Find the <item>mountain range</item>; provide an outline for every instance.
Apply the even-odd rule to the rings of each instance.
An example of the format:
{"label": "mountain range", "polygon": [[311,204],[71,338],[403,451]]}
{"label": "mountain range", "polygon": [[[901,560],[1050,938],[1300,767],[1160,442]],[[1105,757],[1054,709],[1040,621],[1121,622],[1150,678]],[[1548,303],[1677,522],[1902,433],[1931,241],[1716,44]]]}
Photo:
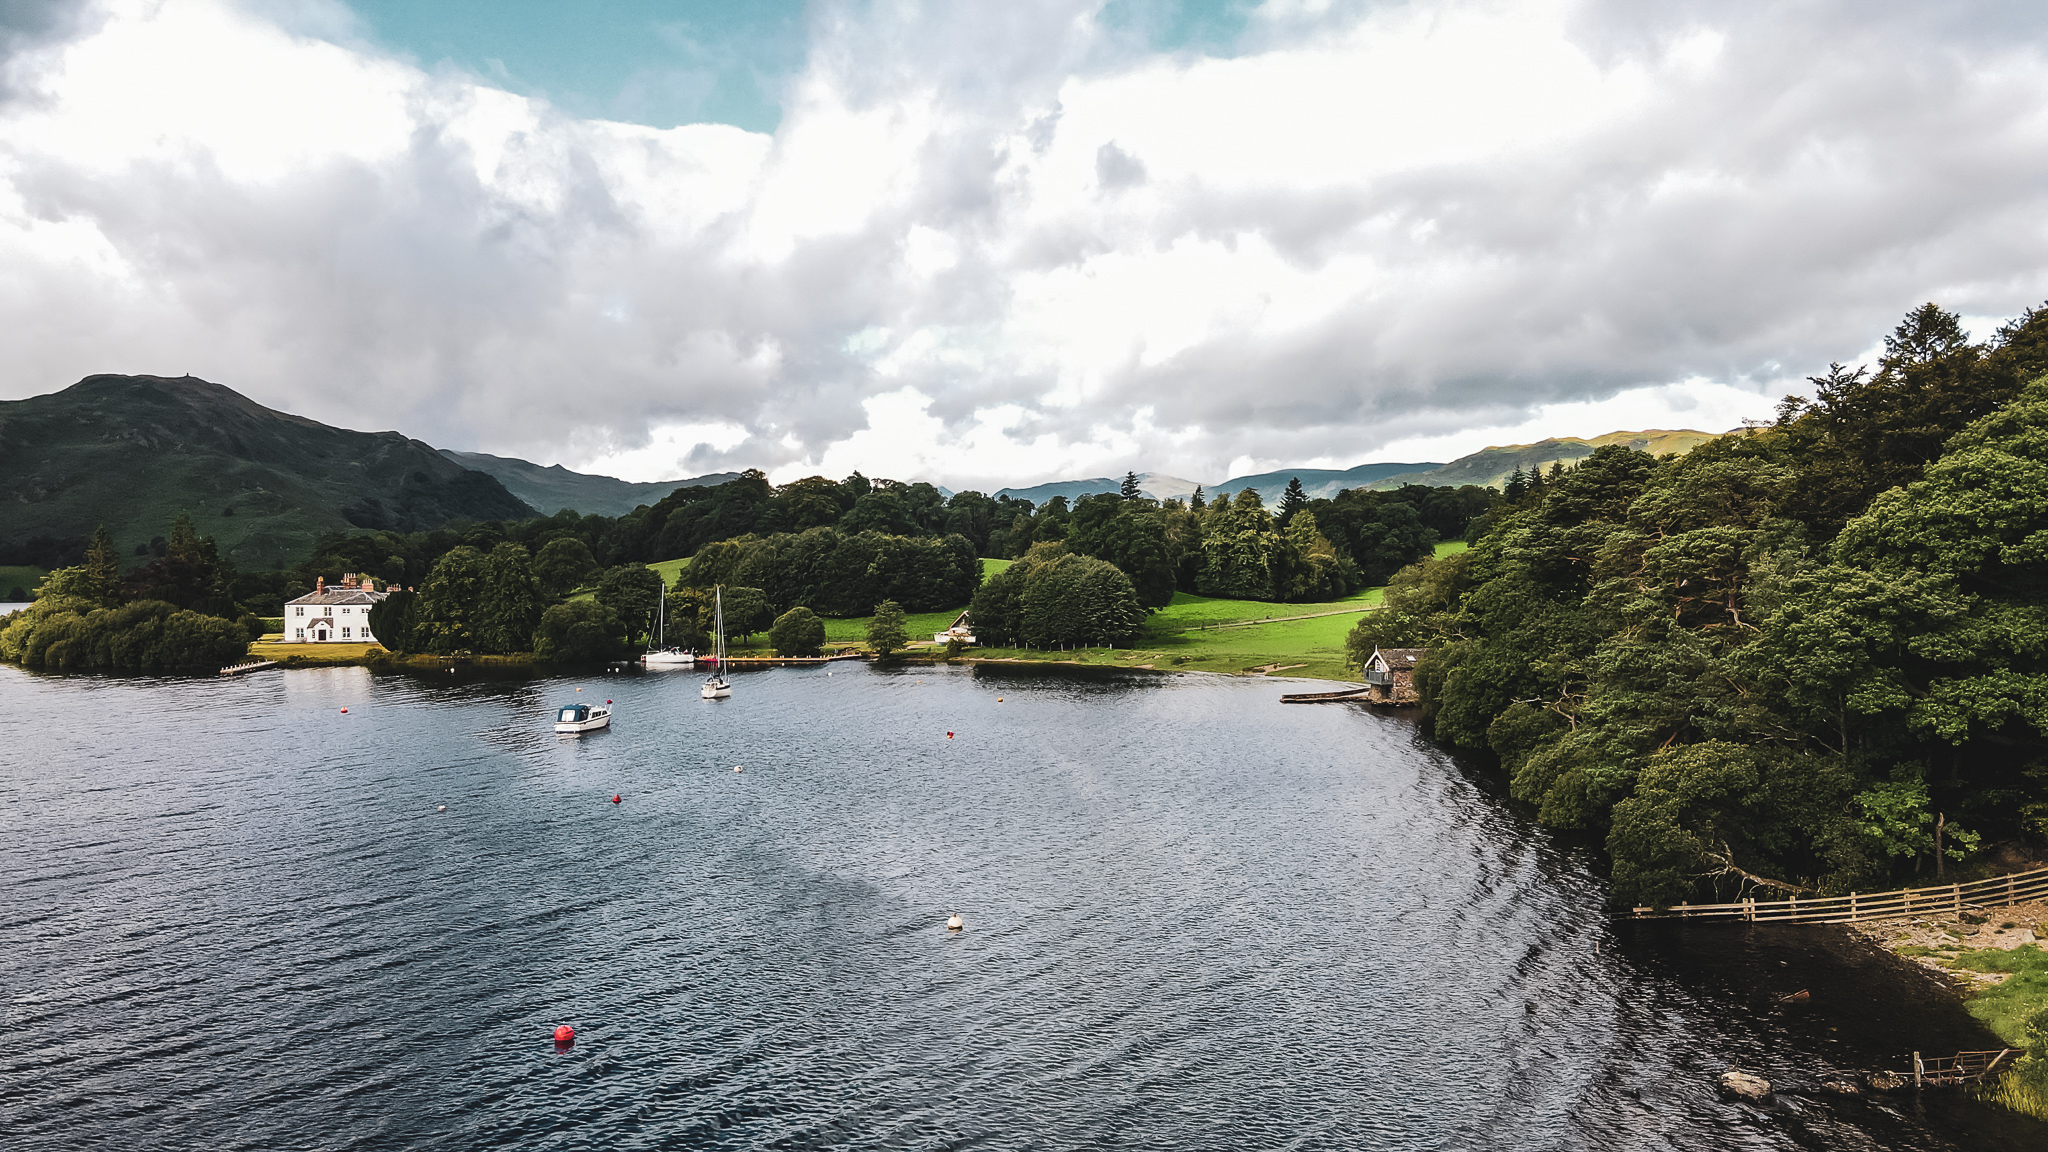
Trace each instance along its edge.
{"label": "mountain range", "polygon": [[520,459],[442,449],[441,454],[461,465],[496,478],[513,495],[546,515],[567,508],[585,514],[598,514],[615,517],[628,514],[640,505],[652,505],[678,488],[721,484],[739,477],[739,473],[728,472],[660,482],[633,483],[606,476],[574,472],[558,465],[542,466]]}
{"label": "mountain range", "polygon": [[[144,555],[181,512],[244,567],[268,567],[298,560],[324,533],[368,529],[419,531],[467,520],[518,519],[565,509],[618,517],[683,487],[720,484],[738,475],[725,473],[639,484],[483,453],[437,449],[394,431],[359,433],[267,408],[222,385],[191,377],[93,375],[59,392],[0,404],[0,565],[75,563],[95,525],[106,524],[125,556]],[[1370,463],[1347,469],[1285,469],[1241,476],[1201,488],[1213,498],[1252,488],[1270,505],[1296,477],[1312,498],[1332,496],[1342,489],[1503,484],[1513,472],[1573,462],[1610,443],[1659,454],[1686,452],[1718,434],[1686,430],[1649,430],[1488,448],[1447,463]],[[1118,478],[1100,477],[997,491],[1034,502],[1120,490]],[[1161,473],[1139,473],[1141,491],[1157,498],[1187,498],[1198,482]]]}

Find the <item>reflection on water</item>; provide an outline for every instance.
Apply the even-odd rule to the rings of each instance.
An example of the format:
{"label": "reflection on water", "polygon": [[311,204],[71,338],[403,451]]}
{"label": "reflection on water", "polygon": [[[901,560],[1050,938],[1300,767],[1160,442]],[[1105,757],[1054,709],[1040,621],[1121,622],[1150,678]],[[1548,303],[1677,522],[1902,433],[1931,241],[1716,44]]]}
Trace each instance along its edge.
{"label": "reflection on water", "polygon": [[[1343,706],[1282,707],[1277,684],[1194,677],[1075,679],[840,667],[743,674],[730,701],[700,701],[692,674],[541,680],[379,677],[349,668],[198,681],[0,674],[10,704],[0,806],[14,839],[1,860],[0,960],[10,998],[0,1080],[11,1148],[115,1144],[238,1148],[1073,1147],[1474,1149],[2035,1148],[2043,1133],[1950,1097],[1848,1103],[1798,1091],[1834,1069],[1862,1069],[1974,1035],[1956,1006],[1825,930],[1613,930],[1591,860],[1542,836],[1396,718]],[[1720,1102],[1710,1080],[1734,1063],[1792,1086],[1769,1112]],[[558,738],[547,725],[558,703],[611,698],[619,710],[611,732]],[[1774,1001],[1796,985],[1815,993],[1798,1015]],[[580,1038],[558,1053],[550,1033],[565,1022]]]}

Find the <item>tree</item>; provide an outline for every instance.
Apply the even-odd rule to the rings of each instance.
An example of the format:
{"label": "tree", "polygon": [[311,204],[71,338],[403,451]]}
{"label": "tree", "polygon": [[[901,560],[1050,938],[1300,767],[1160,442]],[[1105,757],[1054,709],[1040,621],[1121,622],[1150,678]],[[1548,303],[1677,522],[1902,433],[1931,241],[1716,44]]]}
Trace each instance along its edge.
{"label": "tree", "polygon": [[505,653],[530,651],[532,647],[534,630],[542,613],[542,600],[537,582],[531,570],[527,549],[518,543],[505,542],[497,545],[483,561],[479,599],[474,611],[472,637],[473,645],[482,651]]}
{"label": "tree", "polygon": [[609,608],[596,600],[579,600],[553,605],[543,612],[533,637],[534,655],[537,660],[552,663],[594,663],[618,658],[626,650],[619,638],[622,625]]}
{"label": "tree", "polygon": [[1198,512],[1203,510],[1207,507],[1202,486],[1198,484],[1190,498],[1189,505],[1190,509]]}
{"label": "tree", "polygon": [[876,605],[866,631],[868,645],[880,656],[886,659],[892,651],[905,645],[908,639],[905,614],[901,606],[892,600],[885,600]]}
{"label": "tree", "polygon": [[771,628],[776,615],[764,591],[760,588],[732,585],[723,589],[725,619],[728,635],[746,638]]}
{"label": "tree", "polygon": [[395,588],[369,610],[369,627],[381,646],[394,653],[409,653],[421,650],[414,636],[415,611],[417,596],[409,591]]}
{"label": "tree", "polygon": [[1134,472],[1127,472],[1120,485],[1120,499],[1127,501],[1134,501],[1140,499],[1143,495],[1138,477]]}
{"label": "tree", "polygon": [[625,631],[625,638],[628,643],[651,632],[655,612],[660,602],[663,584],[662,577],[652,569],[635,563],[608,568],[599,578],[595,595],[596,600],[611,610]]}
{"label": "tree", "polygon": [[779,656],[814,656],[822,653],[825,639],[824,622],[807,608],[798,605],[776,618],[770,630],[770,643]]}
{"label": "tree", "polygon": [[560,536],[547,542],[533,559],[532,570],[543,596],[550,600],[560,600],[582,584],[599,567],[587,543],[573,536]]}
{"label": "tree", "polygon": [[113,607],[121,602],[122,571],[119,559],[110,535],[104,524],[95,528],[91,542],[86,551],[78,594],[101,607]]}
{"label": "tree", "polygon": [[1279,513],[1276,519],[1276,525],[1283,529],[1287,527],[1296,513],[1309,503],[1309,499],[1297,476],[1291,477],[1281,500]]}
{"label": "tree", "polygon": [[483,599],[485,582],[484,555],[473,547],[462,545],[449,550],[435,564],[422,585],[413,610],[412,644],[423,651],[442,655],[472,648],[478,643],[473,633],[478,606]]}

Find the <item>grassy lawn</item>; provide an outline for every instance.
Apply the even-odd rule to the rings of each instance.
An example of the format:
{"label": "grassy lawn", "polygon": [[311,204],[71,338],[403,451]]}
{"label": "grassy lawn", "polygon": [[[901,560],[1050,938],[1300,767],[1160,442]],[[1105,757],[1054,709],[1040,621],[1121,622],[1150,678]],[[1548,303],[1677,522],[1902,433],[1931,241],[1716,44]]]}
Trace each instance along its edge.
{"label": "grassy lawn", "polygon": [[[1345,638],[1362,613],[1383,603],[1384,588],[1370,588],[1333,602],[1285,603],[1217,599],[1178,592],[1168,606],[1152,614],[1135,648],[1045,652],[1036,650],[976,648],[974,658],[1077,662],[1091,665],[1237,673],[1281,665],[1272,674],[1355,682],[1356,672],[1346,666]],[[864,643],[868,617],[825,619],[828,647]],[[948,628],[961,609],[909,614],[906,629],[915,641]],[[688,560],[673,560],[650,565],[673,584]],[[733,654],[767,654],[766,636],[761,634],[743,650],[735,644]],[[1436,545],[1438,558],[1465,551],[1467,543],[1455,540]],[[1008,567],[1011,561],[983,558],[984,579]]]}
{"label": "grassy lawn", "polygon": [[368,643],[327,642],[323,643],[290,643],[265,639],[251,644],[248,651],[249,659],[288,661],[302,665],[349,665],[358,663],[371,653],[385,651],[380,644]]}
{"label": "grassy lawn", "polygon": [[34,590],[47,574],[47,570],[33,566],[0,566],[0,601],[12,601],[14,598],[8,594],[17,587],[27,593],[32,594]]}

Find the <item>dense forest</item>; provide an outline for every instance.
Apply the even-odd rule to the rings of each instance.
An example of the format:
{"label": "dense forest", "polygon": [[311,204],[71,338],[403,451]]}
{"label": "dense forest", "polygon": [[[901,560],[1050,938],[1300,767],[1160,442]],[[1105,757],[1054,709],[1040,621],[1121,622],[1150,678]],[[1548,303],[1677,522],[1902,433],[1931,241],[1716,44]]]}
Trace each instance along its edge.
{"label": "dense forest", "polygon": [[105,669],[150,671],[221,667],[234,661],[261,632],[261,623],[253,614],[238,614],[232,594],[235,572],[210,539],[199,535],[189,517],[179,516],[171,526],[161,554],[135,570],[124,571],[108,531],[102,526],[93,536],[80,565],[53,572],[38,589],[35,604],[0,621],[0,659],[31,667],[62,671]]}
{"label": "dense forest", "polygon": [[2048,375],[2048,308],[2031,310],[1982,344],[1970,342],[1958,317],[1930,304],[1912,312],[1887,340],[1876,370],[1832,365],[1811,399],[1787,398],[1774,422],[1666,459],[1605,447],[1573,467],[1530,478],[1478,526],[1469,552],[1403,569],[1387,592],[1388,610],[1365,618],[1350,637],[1355,659],[1380,646],[1429,648],[1416,673],[1428,729],[1441,743],[1494,756],[1542,822],[1604,837],[1619,900],[1663,904],[1710,894],[1865,890],[1982,867],[1982,846],[2048,835]]}
{"label": "dense forest", "polygon": [[[53,574],[36,612],[24,615],[12,640],[28,662],[61,667],[201,665],[212,657],[162,645],[118,646],[77,631],[118,627],[91,613],[143,602],[226,622],[272,616],[288,600],[353,573],[396,591],[371,616],[381,643],[399,653],[531,653],[550,661],[617,659],[651,632],[663,588],[646,563],[689,557],[666,616],[668,642],[701,647],[710,617],[709,588],[725,586],[730,630],[739,637],[766,631],[795,609],[826,616],[865,616],[886,600],[912,612],[966,606],[981,587],[981,556],[1016,557],[1021,563],[978,604],[990,619],[989,642],[1040,646],[1129,642],[1149,609],[1164,607],[1177,592],[1266,601],[1326,601],[1378,583],[1432,551],[1436,543],[1490,523],[1503,497],[1490,489],[1411,486],[1390,492],[1352,491],[1313,501],[1293,482],[1272,508],[1249,489],[1226,500],[1153,501],[1129,475],[1121,491],[1043,504],[853,475],[840,482],[813,476],[775,487],[757,470],[722,484],[681,488],[624,516],[558,514],[512,521],[454,522],[432,531],[329,533],[295,566],[240,572],[184,516],[139,569],[126,574],[104,538],[94,548],[95,582],[117,591],[70,595],[78,567]],[[235,630],[200,629],[220,644]],[[193,631],[182,616],[175,635]]]}

